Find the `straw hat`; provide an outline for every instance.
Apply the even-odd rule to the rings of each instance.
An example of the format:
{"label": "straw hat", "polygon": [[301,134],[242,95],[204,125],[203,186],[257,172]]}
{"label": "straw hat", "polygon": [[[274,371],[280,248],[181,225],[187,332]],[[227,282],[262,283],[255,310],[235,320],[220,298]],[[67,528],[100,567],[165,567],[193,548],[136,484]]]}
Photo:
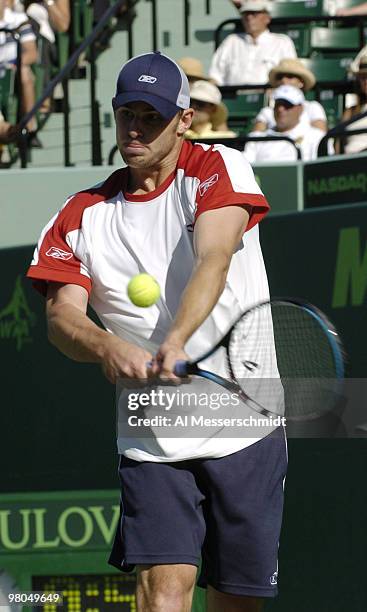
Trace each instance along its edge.
{"label": "straw hat", "polygon": [[220,90],[214,84],[204,80],[199,80],[192,84],[190,89],[190,93],[191,99],[197,100],[209,103],[216,105],[220,105],[222,97]]}
{"label": "straw hat", "polygon": [[304,84],[304,91],[308,91],[315,85],[316,81],[315,77],[312,72],[305,67],[300,60],[296,59],[283,59],[270,71],[269,76],[269,82],[272,87],[276,87],[278,84],[279,75],[284,74],[290,74],[295,76],[302,80]]}
{"label": "straw hat", "polygon": [[203,65],[201,61],[195,58],[189,57],[183,57],[177,62],[184,72],[188,78],[195,78],[207,81],[208,79],[204,73],[204,69]]}

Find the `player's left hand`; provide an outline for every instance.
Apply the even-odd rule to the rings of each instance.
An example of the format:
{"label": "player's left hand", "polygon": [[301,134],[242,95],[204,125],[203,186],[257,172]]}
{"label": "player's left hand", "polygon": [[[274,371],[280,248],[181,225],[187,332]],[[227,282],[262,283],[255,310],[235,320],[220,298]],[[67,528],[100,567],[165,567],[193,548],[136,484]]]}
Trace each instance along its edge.
{"label": "player's left hand", "polygon": [[181,360],[188,360],[189,358],[181,346],[173,343],[169,341],[165,341],[160,347],[154,360],[152,370],[162,380],[168,380],[180,385],[181,379],[174,374],[174,369],[176,361]]}

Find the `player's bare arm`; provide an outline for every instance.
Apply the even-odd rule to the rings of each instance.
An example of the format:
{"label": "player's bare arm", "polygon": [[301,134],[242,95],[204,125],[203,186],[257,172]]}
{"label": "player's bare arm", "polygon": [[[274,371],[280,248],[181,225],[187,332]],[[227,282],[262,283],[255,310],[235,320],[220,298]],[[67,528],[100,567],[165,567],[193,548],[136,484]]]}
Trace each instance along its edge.
{"label": "player's bare arm", "polygon": [[229,206],[204,212],[197,220],[194,231],[194,245],[196,257],[196,264],[190,280],[182,296],[181,303],[174,321],[165,341],[160,348],[158,356],[162,361],[161,368],[161,375],[173,377],[172,371],[176,360],[183,358],[183,350],[186,342],[205,320],[216,304],[224,288],[232,256],[240,241],[248,223],[249,214],[242,206]]}
{"label": "player's bare arm", "polygon": [[148,376],[146,364],[152,359],[151,354],[138,346],[131,344],[104,330],[94,323],[87,315],[88,293],[83,287],[76,285],[63,285],[56,283],[50,283],[48,287],[46,313],[47,311],[48,334],[50,342],[68,357],[76,361],[83,362],[100,363],[104,374],[111,383],[116,383],[117,377],[139,378],[144,379]]}

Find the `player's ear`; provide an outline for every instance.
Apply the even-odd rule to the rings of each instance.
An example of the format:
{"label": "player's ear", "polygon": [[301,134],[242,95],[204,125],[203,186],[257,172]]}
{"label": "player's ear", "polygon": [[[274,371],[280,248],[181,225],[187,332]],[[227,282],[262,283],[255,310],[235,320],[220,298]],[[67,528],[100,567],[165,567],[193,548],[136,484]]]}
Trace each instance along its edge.
{"label": "player's ear", "polygon": [[183,110],[180,115],[179,122],[177,127],[177,131],[178,135],[182,136],[190,127],[192,122],[194,111],[192,108],[188,108],[190,109]]}

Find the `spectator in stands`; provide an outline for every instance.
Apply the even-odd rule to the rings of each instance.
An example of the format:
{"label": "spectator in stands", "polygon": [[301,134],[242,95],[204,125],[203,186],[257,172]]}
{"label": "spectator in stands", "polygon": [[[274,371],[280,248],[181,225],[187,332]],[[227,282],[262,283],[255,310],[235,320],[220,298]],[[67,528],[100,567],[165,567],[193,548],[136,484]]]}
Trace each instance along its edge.
{"label": "spectator in stands", "polygon": [[[300,149],[302,160],[307,161],[316,159],[319,142],[324,135],[323,131],[301,122],[301,117],[304,110],[304,104],[305,100],[303,92],[298,88],[291,85],[282,85],[273,92],[275,103],[274,113],[275,119],[275,127],[261,132],[252,132],[249,136],[286,136],[292,139]],[[292,144],[284,140],[280,141],[249,142],[245,144],[244,154],[250,163],[286,161],[293,161],[297,159],[297,152]]]}
{"label": "spectator in stands", "polygon": [[[358,66],[354,68],[354,74],[356,78],[357,90],[357,103],[353,106],[345,110],[341,121],[347,121],[356,115],[367,111],[367,50],[359,57]],[[346,140],[344,148],[346,154],[357,153],[367,149],[367,116],[351,124],[349,130],[366,128],[366,133],[357,134],[349,136]]]}
{"label": "spectator in stands", "polygon": [[214,54],[208,75],[220,85],[267,84],[269,70],[283,58],[292,58],[297,56],[293,42],[287,35],[271,33],[268,29],[271,19],[267,2],[263,0],[243,0],[240,9],[244,31],[243,33],[234,33],[227,36]]}
{"label": "spectator in stands", "polygon": [[351,16],[366,15],[367,13],[367,2],[364,2],[360,4],[349,8],[343,8],[337,9],[336,14],[338,16]]}
{"label": "spectator in stands", "polygon": [[[0,28],[18,32],[20,36],[21,50],[21,72],[22,94],[21,106],[24,113],[30,111],[34,105],[35,101],[34,75],[31,69],[31,65],[36,62],[38,56],[34,33],[30,25],[24,12],[14,12],[10,6],[12,2],[5,0],[0,0]],[[16,69],[17,59],[17,44],[12,34],[8,33],[0,32],[0,69]],[[31,146],[40,146],[40,143],[34,133],[36,126],[36,121],[33,117],[29,122],[27,126],[31,134],[30,142]]]}
{"label": "spectator in stands", "polygon": [[[269,74],[269,82],[272,87],[276,88],[282,85],[291,85],[300,89],[306,92],[314,87],[316,80],[312,72],[305,67],[299,59],[282,59],[279,64],[272,69]],[[303,106],[303,111],[299,121],[325,131],[327,130],[327,120],[325,112],[321,104],[316,101],[309,101],[305,100]],[[274,100],[271,98],[269,106],[265,107],[260,111],[255,120],[254,131],[263,131],[269,128],[274,128],[275,124],[274,111]]]}
{"label": "spectator in stands", "polygon": [[60,33],[68,31],[70,24],[71,17],[70,12],[70,0],[42,0],[32,1],[26,0],[25,3],[27,7],[27,14],[30,15],[29,9],[35,5],[40,5],[46,9],[48,22],[53,31]]}
{"label": "spectator in stands", "polygon": [[232,138],[236,136],[236,133],[228,129],[220,131],[213,129],[212,118],[221,102],[221,93],[217,86],[207,80],[197,80],[190,86],[191,102],[191,106],[195,111],[193,117],[191,128],[186,132],[185,137],[190,139],[201,138]]}
{"label": "spectator in stands", "polygon": [[[199,80],[212,81],[207,77],[205,76],[203,64],[200,60],[190,57],[183,57],[178,62],[188,78],[190,89],[195,82]],[[227,108],[222,101],[211,114],[210,120],[212,125],[212,130],[216,132],[228,132],[229,129],[227,124],[228,112]]]}
{"label": "spectator in stands", "polygon": [[[43,68],[44,77],[43,81],[42,88],[45,89],[52,77],[52,66],[57,64],[57,54],[55,33],[60,33],[65,32],[69,29],[70,23],[70,0],[36,0],[24,0],[24,6],[27,15],[37,36],[39,52],[39,62]],[[50,110],[51,100],[47,98],[44,102],[40,112],[48,113]]]}

